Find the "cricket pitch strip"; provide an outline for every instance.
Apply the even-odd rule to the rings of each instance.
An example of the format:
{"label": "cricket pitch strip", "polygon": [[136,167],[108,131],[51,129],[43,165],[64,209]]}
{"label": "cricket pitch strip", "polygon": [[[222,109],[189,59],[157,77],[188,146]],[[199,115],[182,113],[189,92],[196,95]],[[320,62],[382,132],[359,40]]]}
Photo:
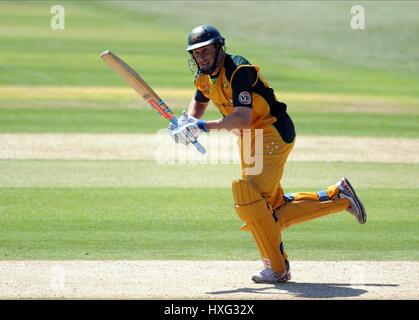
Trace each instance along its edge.
{"label": "cricket pitch strip", "polygon": [[261,261],[164,261],[160,260],[142,261],[125,260],[119,261],[81,261],[0,261],[0,299],[157,299],[161,300],[192,299],[212,300],[235,299],[252,299],[275,300],[300,299],[419,299],[419,262],[407,261],[291,261],[292,281],[282,284],[255,284],[250,279],[251,275],[261,269]]}

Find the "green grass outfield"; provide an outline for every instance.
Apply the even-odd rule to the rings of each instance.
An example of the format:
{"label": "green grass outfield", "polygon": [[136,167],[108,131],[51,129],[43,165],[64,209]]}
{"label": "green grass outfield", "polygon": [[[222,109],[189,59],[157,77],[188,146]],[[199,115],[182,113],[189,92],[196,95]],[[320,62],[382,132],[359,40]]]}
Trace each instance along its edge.
{"label": "green grass outfield", "polygon": [[[257,252],[249,234],[238,230],[241,224],[233,209],[231,190],[226,187],[237,174],[237,165],[210,166],[196,165],[159,165],[152,161],[0,161],[0,170],[5,173],[0,179],[0,259],[253,259],[257,259]],[[339,260],[419,260],[417,248],[419,240],[417,232],[418,177],[417,165],[332,162],[327,164],[320,162],[289,162],[283,181],[287,191],[315,191],[332,183],[344,172],[350,176],[368,211],[369,219],[366,225],[359,225],[351,215],[344,212],[292,227],[283,234],[291,259]],[[181,179],[187,169],[189,174],[187,179]]]}
{"label": "green grass outfield", "polygon": [[[16,188],[1,189],[1,218],[0,259],[196,259],[234,259],[241,260],[258,259],[258,254],[250,234],[238,230],[240,224],[232,206],[230,189],[221,188],[217,189],[197,188],[186,190],[182,188]],[[419,260],[417,227],[418,221],[416,209],[409,204],[419,201],[418,194],[408,189],[391,190],[384,188],[361,189],[357,190],[365,202],[369,215],[369,222],[364,226],[359,225],[349,213],[337,214],[290,228],[284,234],[285,245],[291,259],[337,260]]]}
{"label": "green grass outfield", "polygon": [[[167,126],[98,56],[107,48],[118,54],[143,76],[178,113],[185,108],[193,92],[192,77],[186,62],[188,56],[184,51],[187,32],[200,23],[211,23],[219,27],[227,39],[227,50],[244,56],[262,68],[262,72],[282,100],[287,103],[299,135],[390,137],[408,139],[419,139],[419,43],[417,39],[419,3],[411,2],[279,2],[227,1],[220,12],[218,2],[151,2],[65,1],[65,30],[50,30],[51,8],[55,1],[0,1],[0,74],[0,133],[150,133]],[[230,181],[239,175],[238,165],[159,165],[151,161],[92,161],[16,160],[0,160],[0,260],[43,259],[218,259],[251,260],[258,259],[258,253],[250,234],[239,230],[241,223],[233,209]],[[360,226],[349,213],[336,214],[290,228],[284,233],[285,247],[291,259],[312,260],[418,260],[419,165],[415,163],[386,163],[318,162],[288,162],[283,182],[286,191],[318,191],[346,174],[354,184],[368,211],[368,224]],[[363,4],[366,10],[366,30],[355,31],[350,28],[350,9],[353,4]],[[219,118],[213,107],[207,114],[208,119]]]}
{"label": "green grass outfield", "polygon": [[[50,26],[52,1],[0,1],[0,60],[8,63],[0,65],[0,85],[122,86],[122,81],[104,65],[98,57],[103,50],[110,49],[123,57],[154,87],[172,87],[189,88],[192,84],[192,75],[187,66],[188,55],[185,51],[187,33],[194,27],[204,22],[216,25],[227,38],[227,50],[233,53],[240,53],[262,68],[262,72],[273,87],[284,91],[338,93],[352,93],[418,97],[419,79],[419,44],[416,36],[419,23],[416,14],[419,4],[414,2],[367,1],[363,2],[340,1],[300,3],[266,1],[225,1],[221,11],[217,0],[193,3],[189,1],[128,1],[119,3],[104,1],[67,1],[63,4],[65,11],[65,30],[52,30]],[[356,31],[350,28],[351,8],[355,4],[361,4],[365,7],[367,29]]]}
{"label": "green grass outfield", "polygon": [[[157,115],[156,111],[149,109],[108,109],[96,110],[76,108],[68,109],[18,109],[0,108],[0,133],[109,133],[153,133],[168,126],[167,121]],[[397,137],[419,138],[419,115],[406,113],[398,115],[390,114],[364,113],[360,114],[332,113],[327,114],[307,112],[295,112],[289,111],[290,115],[293,117],[298,134],[309,135],[346,136]],[[222,116],[213,109],[206,113],[206,119],[218,119]]]}

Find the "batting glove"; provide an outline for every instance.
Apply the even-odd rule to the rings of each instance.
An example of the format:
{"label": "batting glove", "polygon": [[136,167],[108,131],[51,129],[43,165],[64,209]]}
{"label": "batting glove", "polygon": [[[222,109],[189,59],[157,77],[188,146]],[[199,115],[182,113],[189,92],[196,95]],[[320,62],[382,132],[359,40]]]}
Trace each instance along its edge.
{"label": "batting glove", "polygon": [[181,143],[185,145],[186,145],[190,142],[187,136],[184,135],[184,133],[180,133],[178,129],[179,129],[178,125],[174,123],[171,122],[169,125],[168,130],[169,134],[173,139],[175,142],[176,143]]}
{"label": "batting glove", "polygon": [[182,143],[186,145],[193,141],[195,141],[200,134],[204,132],[208,131],[206,127],[205,121],[188,115],[185,111],[182,115],[177,121],[177,125],[172,123],[169,126],[169,132],[172,137],[176,143]]}

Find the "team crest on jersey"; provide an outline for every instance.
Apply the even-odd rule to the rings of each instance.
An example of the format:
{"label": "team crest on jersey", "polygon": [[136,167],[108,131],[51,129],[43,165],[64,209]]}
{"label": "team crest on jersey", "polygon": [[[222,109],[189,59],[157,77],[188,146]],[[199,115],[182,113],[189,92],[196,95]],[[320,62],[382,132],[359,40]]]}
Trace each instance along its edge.
{"label": "team crest on jersey", "polygon": [[251,94],[249,92],[245,91],[244,91],[240,93],[238,97],[239,102],[244,105],[248,105],[251,104],[252,100],[251,99]]}

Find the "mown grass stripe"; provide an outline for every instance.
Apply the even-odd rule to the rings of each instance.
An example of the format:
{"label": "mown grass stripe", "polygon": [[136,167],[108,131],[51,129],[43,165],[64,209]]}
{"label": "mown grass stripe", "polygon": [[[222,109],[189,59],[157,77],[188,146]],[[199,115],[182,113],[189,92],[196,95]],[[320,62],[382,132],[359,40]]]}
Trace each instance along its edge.
{"label": "mown grass stripe", "polygon": [[[18,161],[6,160],[0,160],[0,187],[7,188],[74,188],[78,187],[153,188],[157,187],[194,189],[201,186],[204,179],[206,188],[225,188],[230,185],[232,180],[241,176],[240,166],[236,164],[194,165],[188,164],[160,165],[153,161],[73,161],[22,160]],[[419,172],[417,164],[395,164],[340,162],[305,162],[287,161],[282,183],[286,190],[294,188],[305,188],[317,191],[334,183],[342,176],[348,176],[356,187],[367,188],[400,189],[404,188],[419,189]]]}
{"label": "mown grass stripe", "polygon": [[[131,188],[0,188],[0,260],[40,259],[87,259],[91,260],[102,259],[204,259],[255,260],[259,258],[250,234],[239,230],[241,223],[233,209],[230,189],[190,188],[186,194],[183,188],[156,188],[143,189]],[[357,189],[369,214],[368,224],[360,226],[348,212],[335,214],[287,229],[284,234],[285,247],[291,259],[334,260],[419,260],[418,251],[419,240],[416,226],[419,221],[414,207],[409,204],[418,201],[418,193],[413,193],[408,189],[390,189]],[[195,199],[196,205],[186,210],[184,204],[187,199]]]}
{"label": "mown grass stripe", "polygon": [[[30,100],[47,100],[51,99],[72,100],[106,100],[116,98],[126,99],[128,98],[137,97],[137,94],[129,86],[112,86],[102,87],[80,86],[55,86],[35,85],[31,86],[25,85],[0,85],[0,94],[3,99]],[[399,97],[380,95],[380,96],[364,94],[366,95],[326,93],[293,92],[278,90],[278,97],[285,101],[298,102],[316,103],[320,102],[325,103],[347,103],[367,105],[374,104],[379,109],[381,105],[390,104],[407,105],[413,107],[419,108],[419,99],[411,97]],[[163,97],[171,99],[190,99],[194,94],[194,89],[192,85],[190,88],[174,87],[170,88],[166,87],[157,87],[153,89]]]}
{"label": "mown grass stripe", "polygon": [[[151,133],[167,127],[167,122],[153,110],[149,107],[142,109],[129,108],[113,109],[87,109],[79,106],[73,108],[51,109],[37,108],[0,108],[0,133]],[[296,125],[297,135],[350,136],[400,137],[419,138],[419,114],[390,114],[368,113],[329,113],[305,112],[294,112],[291,108],[290,113]],[[206,114],[205,119],[209,120],[221,118],[219,112],[212,108]]]}

